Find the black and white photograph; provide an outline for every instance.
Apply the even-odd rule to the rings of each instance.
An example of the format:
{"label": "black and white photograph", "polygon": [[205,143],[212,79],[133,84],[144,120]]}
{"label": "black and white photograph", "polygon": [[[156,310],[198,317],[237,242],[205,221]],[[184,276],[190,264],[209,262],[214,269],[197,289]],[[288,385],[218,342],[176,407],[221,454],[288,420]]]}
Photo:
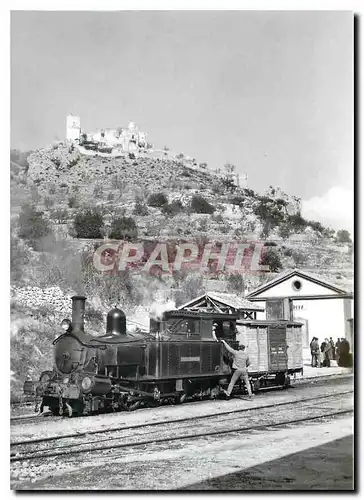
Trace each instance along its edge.
{"label": "black and white photograph", "polygon": [[356,14],[350,10],[195,10],[122,9],[115,10],[10,10],[10,92],[10,376],[10,461],[7,473],[12,491],[267,492],[351,492],[356,489],[354,427],[354,372],[356,343],[354,281],[355,46]]}

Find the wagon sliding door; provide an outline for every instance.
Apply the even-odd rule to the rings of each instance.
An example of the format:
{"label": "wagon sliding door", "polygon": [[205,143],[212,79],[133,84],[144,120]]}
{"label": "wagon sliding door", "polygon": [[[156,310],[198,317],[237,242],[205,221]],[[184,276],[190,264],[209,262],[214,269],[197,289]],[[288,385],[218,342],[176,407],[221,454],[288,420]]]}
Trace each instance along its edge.
{"label": "wagon sliding door", "polygon": [[287,370],[288,366],[287,344],[286,339],[286,327],[277,327],[269,325],[268,328],[268,348],[269,370],[274,371],[283,371]]}

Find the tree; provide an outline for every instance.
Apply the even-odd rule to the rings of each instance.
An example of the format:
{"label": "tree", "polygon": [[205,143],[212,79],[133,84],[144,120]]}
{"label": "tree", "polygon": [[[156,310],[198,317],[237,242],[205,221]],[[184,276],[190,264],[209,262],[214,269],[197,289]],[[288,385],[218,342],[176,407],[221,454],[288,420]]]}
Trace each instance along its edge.
{"label": "tree", "polygon": [[263,224],[263,230],[262,237],[267,237],[274,228],[282,223],[284,219],[284,215],[280,208],[276,205],[275,201],[270,198],[264,196],[259,198],[259,204],[254,208],[254,212],[259,218]]}
{"label": "tree", "polygon": [[131,240],[137,237],[138,232],[137,230],[137,226],[134,219],[130,217],[119,217],[121,218],[116,218],[112,221],[110,235],[109,237],[112,239],[127,240]]}
{"label": "tree", "polygon": [[51,227],[47,219],[43,218],[43,212],[37,210],[35,206],[30,204],[26,204],[22,206],[18,221],[18,233],[19,237],[29,242],[32,246],[36,246],[40,239],[46,236],[51,233]]}
{"label": "tree", "polygon": [[74,227],[76,234],[76,238],[102,238],[102,234],[101,229],[103,226],[103,218],[99,211],[92,209],[87,209],[87,210],[77,213],[74,220]]}
{"label": "tree", "polygon": [[275,251],[270,248],[269,249],[263,253],[259,263],[261,265],[269,266],[269,270],[272,272],[276,272],[282,269],[282,264],[279,256]]}
{"label": "tree", "polygon": [[352,243],[352,239],[351,239],[349,231],[345,230],[340,230],[338,231],[337,232],[337,241],[340,243]]}

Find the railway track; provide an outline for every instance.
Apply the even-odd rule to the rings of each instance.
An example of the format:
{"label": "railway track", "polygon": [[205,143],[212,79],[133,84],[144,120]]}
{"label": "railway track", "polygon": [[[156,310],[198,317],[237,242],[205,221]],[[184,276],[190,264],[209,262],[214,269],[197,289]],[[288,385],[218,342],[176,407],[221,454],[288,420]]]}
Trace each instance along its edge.
{"label": "railway track", "polygon": [[[350,390],[337,394],[304,398],[293,401],[276,403],[259,407],[237,409],[203,416],[182,418],[166,421],[124,426],[86,432],[60,435],[43,438],[24,440],[11,443],[11,462],[37,461],[60,456],[65,456],[71,458],[81,453],[86,454],[108,450],[114,450],[122,448],[132,448],[142,446],[156,446],[167,442],[191,440],[221,435],[251,432],[308,422],[353,413],[352,404],[350,396],[354,392]],[[338,400],[342,406],[345,395],[346,399],[341,409],[333,408],[338,406]],[[280,417],[284,412],[284,418]]]}

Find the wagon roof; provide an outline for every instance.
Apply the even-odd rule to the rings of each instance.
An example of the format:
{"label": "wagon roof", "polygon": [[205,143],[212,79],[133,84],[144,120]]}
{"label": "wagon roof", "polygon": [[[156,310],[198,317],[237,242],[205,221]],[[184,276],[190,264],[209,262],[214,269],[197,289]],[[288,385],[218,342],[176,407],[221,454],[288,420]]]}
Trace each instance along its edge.
{"label": "wagon roof", "polygon": [[166,311],[163,315],[165,319],[174,318],[190,318],[213,319],[220,319],[231,320],[238,319],[238,314],[230,313],[224,313],[213,311],[189,310],[184,310],[178,309],[176,310]]}

